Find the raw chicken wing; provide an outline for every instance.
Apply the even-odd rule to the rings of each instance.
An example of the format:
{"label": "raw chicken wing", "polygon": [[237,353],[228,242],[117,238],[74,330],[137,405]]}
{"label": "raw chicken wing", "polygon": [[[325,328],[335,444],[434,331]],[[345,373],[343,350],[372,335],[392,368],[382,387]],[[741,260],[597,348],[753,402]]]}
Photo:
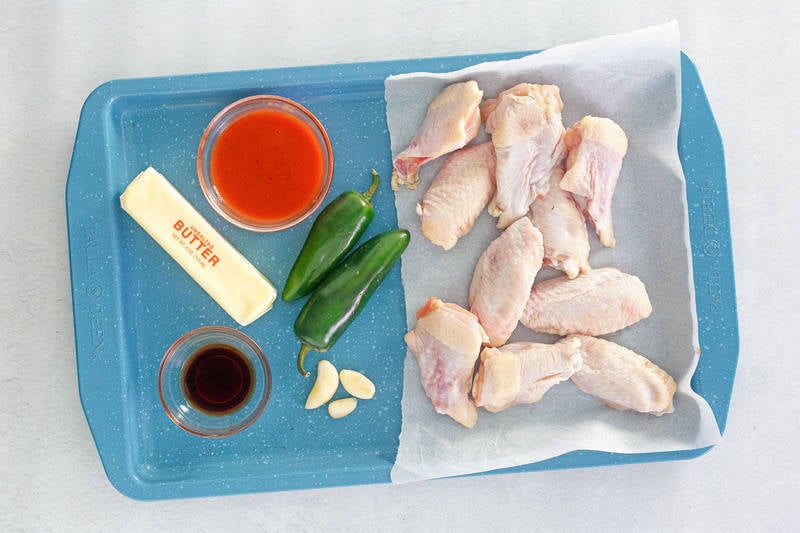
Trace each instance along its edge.
{"label": "raw chicken wing", "polygon": [[571,192],[585,216],[591,220],[601,243],[607,247],[613,247],[615,243],[612,221],[611,205],[623,158],[627,151],[627,138],[622,128],[610,119],[586,116],[570,128],[566,133],[564,139],[568,152],[566,172],[561,182],[561,188]]}
{"label": "raw chicken wing", "polygon": [[673,399],[676,389],[676,383],[670,375],[646,358],[626,348],[612,342],[597,338],[575,335],[568,338],[580,340],[583,365],[571,378],[579,389],[597,398],[610,407],[620,410],[630,410],[657,415],[674,412]]}
{"label": "raw chicken wing", "polygon": [[494,181],[495,163],[493,147],[491,141],[465,147],[450,154],[416,208],[417,214],[420,215],[422,232],[430,241],[446,250],[452,248],[460,238],[471,230],[476,220],[494,193]]}
{"label": "raw chicken wing", "polygon": [[483,112],[486,117],[485,130],[491,134],[496,156],[496,193],[489,207],[489,213],[498,218],[497,227],[504,228],[526,214],[531,204],[539,194],[546,192],[552,169],[561,163],[565,153],[563,141],[564,129],[561,119],[562,104],[558,87],[551,85],[520,84],[500,94],[496,99],[484,104]]}
{"label": "raw chicken wing", "polygon": [[474,139],[481,125],[479,107],[483,94],[477,83],[473,80],[449,85],[429,104],[425,119],[407,148],[397,155],[393,162],[394,169],[391,180],[392,188],[397,190],[400,184],[412,189],[416,187],[419,180],[418,172],[421,164],[462,147]]}
{"label": "raw chicken wing", "polygon": [[418,361],[422,386],[437,412],[448,415],[456,421],[467,427],[473,427],[477,420],[477,409],[469,397],[475,363],[479,355],[482,344],[488,341],[486,334],[474,315],[455,304],[443,302],[436,298],[430,298],[426,304],[417,311],[417,323],[415,329],[405,334],[405,341]]}
{"label": "raw chicken wing", "polygon": [[562,340],[554,344],[544,344],[528,342],[512,343],[499,348],[487,347],[481,352],[480,365],[473,384],[472,392],[476,405],[492,412],[499,412],[513,405],[538,402],[552,386],[568,379],[581,368],[581,360],[580,343],[576,337]]}
{"label": "raw chicken wing", "polygon": [[536,283],[532,289],[520,322],[534,331],[563,335],[578,333],[586,335],[602,335],[622,329],[650,315],[652,307],[644,285],[638,277],[621,272],[614,268],[600,268],[584,273],[572,280],[564,276]]}
{"label": "raw chicken wing", "polygon": [[527,302],[535,277],[541,266],[543,254],[542,234],[533,225],[528,217],[522,217],[515,222],[487,247],[479,259],[472,278],[469,294],[470,311],[475,314],[487,333],[492,346],[499,346],[506,342],[515,329]]}
{"label": "raw chicken wing", "polygon": [[551,174],[549,190],[543,197],[532,204],[529,215],[533,223],[542,233],[544,245],[544,264],[565,272],[570,279],[575,278],[579,273],[591,270],[588,261],[590,249],[585,219],[569,193],[560,188],[559,183],[564,173],[559,165]]}

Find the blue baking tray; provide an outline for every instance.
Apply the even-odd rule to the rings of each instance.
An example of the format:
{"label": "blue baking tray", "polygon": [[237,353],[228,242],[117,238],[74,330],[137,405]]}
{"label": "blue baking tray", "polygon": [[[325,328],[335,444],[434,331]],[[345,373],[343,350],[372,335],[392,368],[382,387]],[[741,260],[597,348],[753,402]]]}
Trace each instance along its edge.
{"label": "blue baking tray", "polygon": [[[162,172],[205,217],[280,288],[311,224],[311,219],[287,231],[260,235],[234,227],[216,214],[204,199],[195,172],[195,156],[201,133],[212,116],[232,101],[251,94],[273,93],[297,100],[310,109],[327,128],[335,155],[335,174],[328,201],[346,189],[367,187],[372,166],[385,178],[375,198],[376,215],[366,237],[396,226],[396,213],[388,179],[391,169],[390,141],[385,117],[384,80],[389,75],[414,71],[450,71],[485,61],[517,58],[532,52],[498,54],[120,80],[104,83],[88,96],[81,113],[66,190],[66,197],[77,366],[82,404],[109,481],[124,495],[147,500],[389,482],[400,434],[405,322],[404,301],[398,266],[394,269],[366,309],[326,357],[339,366],[361,370],[374,380],[378,393],[374,400],[360,402],[356,414],[332,421],[323,410],[305,411],[302,406],[312,383],[295,371],[296,342],[291,325],[303,302],[278,302],[268,314],[243,329],[264,348],[273,372],[273,391],[264,415],[249,429],[228,439],[214,440],[192,436],[175,426],[163,412],[157,392],[158,367],[163,353],[178,336],[198,326],[217,324],[238,327],[120,207],[118,197],[135,174],[150,165]],[[701,357],[691,385],[710,403],[720,429],[724,430],[738,355],[738,333],[723,151],[720,136],[694,64],[682,55],[683,105],[678,148],[686,177]],[[694,458],[709,448],[663,453],[629,454],[577,451],[544,461],[501,471],[514,472]],[[311,354],[307,366],[314,367],[318,356]]]}

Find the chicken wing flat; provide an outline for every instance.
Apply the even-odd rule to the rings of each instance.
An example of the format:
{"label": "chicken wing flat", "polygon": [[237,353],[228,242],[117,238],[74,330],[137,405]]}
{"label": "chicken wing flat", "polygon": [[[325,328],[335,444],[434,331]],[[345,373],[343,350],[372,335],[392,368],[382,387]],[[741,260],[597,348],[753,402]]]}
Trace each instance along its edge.
{"label": "chicken wing flat", "polygon": [[498,218],[497,227],[504,228],[528,213],[530,205],[538,195],[546,192],[553,168],[560,164],[565,154],[563,139],[565,130],[561,118],[562,104],[559,87],[552,85],[520,84],[501,93],[497,98],[484,103],[483,113],[486,117],[485,130],[491,134],[496,156],[496,193],[489,206],[489,213]]}
{"label": "chicken wing flat", "polygon": [[569,192],[560,188],[559,183],[564,173],[560,166],[554,169],[550,179],[550,186],[548,191],[543,197],[532,203],[529,215],[533,223],[542,233],[544,246],[544,265],[563,271],[571,279],[590,269],[589,262],[590,247],[585,219]]}
{"label": "chicken wing flat", "polygon": [[397,190],[401,184],[413,190],[419,181],[419,169],[424,163],[462,147],[476,137],[481,125],[479,106],[483,93],[473,80],[449,85],[428,105],[426,117],[407,148],[397,155],[393,162],[393,171],[391,181],[392,188]]}
{"label": "chicken wing flat", "polygon": [[449,155],[415,210],[421,219],[421,231],[430,241],[446,250],[452,249],[459,239],[471,230],[476,220],[494,193],[495,187],[494,182],[495,164],[494,151],[491,142],[468,146],[455,151]]}
{"label": "chicken wing flat", "polygon": [[516,328],[530,295],[531,287],[541,266],[543,254],[542,234],[533,225],[528,217],[522,217],[512,224],[496,239],[490,243],[477,262],[470,287],[469,302],[471,312],[475,314],[488,335],[491,346],[497,346],[504,344]]}
{"label": "chicken wing flat", "polygon": [[583,363],[582,368],[572,375],[571,379],[580,390],[597,398],[608,406],[618,410],[632,410],[659,416],[663,414],[674,412],[673,399],[677,386],[673,378],[662,369],[648,359],[618,344],[602,339],[578,335],[574,335],[567,338],[579,340]]}
{"label": "chicken wing flat", "polygon": [[650,315],[652,307],[644,285],[639,278],[612,268],[599,268],[584,273],[574,279],[562,276],[534,284],[520,322],[534,331],[563,335],[574,333],[589,335],[601,335],[614,332],[629,326]]}
{"label": "chicken wing flat", "polygon": [[420,378],[422,386],[437,412],[448,415],[459,423],[467,427],[473,427],[477,420],[477,410],[469,395],[471,389],[474,367],[482,346],[488,339],[483,329],[474,315],[455,304],[442,302],[439,298],[431,298],[417,312],[416,328],[405,335],[405,341],[416,358],[420,368]]}

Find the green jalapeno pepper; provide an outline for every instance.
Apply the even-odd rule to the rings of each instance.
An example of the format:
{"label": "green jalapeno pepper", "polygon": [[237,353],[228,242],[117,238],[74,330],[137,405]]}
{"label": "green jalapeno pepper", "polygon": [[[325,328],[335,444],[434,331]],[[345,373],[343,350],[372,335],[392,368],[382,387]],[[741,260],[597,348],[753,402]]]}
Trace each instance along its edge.
{"label": "green jalapeno pepper", "polygon": [[318,215],[288,276],[282,295],[283,301],[293,301],[311,292],[340,261],[357,242],[374,217],[372,198],[379,185],[380,179],[376,171],[372,169],[372,184],[366,192],[362,193],[352,190],[343,193],[335,199]]}
{"label": "green jalapeno pepper", "polygon": [[396,229],[379,234],[360,246],[329,274],[314,292],[300,312],[294,324],[294,331],[301,343],[297,364],[299,372],[305,376],[310,375],[304,368],[304,359],[309,350],[323,352],[329,349],[344,332],[365,306],[368,300],[400,257],[410,241],[409,231],[402,229]]}

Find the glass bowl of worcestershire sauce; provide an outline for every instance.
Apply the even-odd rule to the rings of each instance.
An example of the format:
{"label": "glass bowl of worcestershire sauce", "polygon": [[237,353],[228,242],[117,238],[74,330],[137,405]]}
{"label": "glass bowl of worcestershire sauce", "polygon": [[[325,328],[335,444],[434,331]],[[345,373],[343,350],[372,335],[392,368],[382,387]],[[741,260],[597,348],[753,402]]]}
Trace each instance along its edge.
{"label": "glass bowl of worcestershire sauce", "polygon": [[198,149],[197,170],[202,189],[208,201],[219,214],[233,224],[249,230],[263,232],[277,231],[291,227],[311,215],[322,203],[329,189],[333,173],[333,155],[330,140],[320,121],[308,110],[297,102],[276,95],[255,95],[238,100],[227,106],[212,119],[202,135]]}
{"label": "glass bowl of worcestershire sauce", "polygon": [[271,391],[271,372],[266,356],[252,339],[240,331],[222,326],[205,326],[188,332],[176,340],[164,355],[159,369],[158,384],[160,400],[168,417],[179,427],[197,436],[215,438],[225,437],[238,433],[253,424],[265,410]]}

